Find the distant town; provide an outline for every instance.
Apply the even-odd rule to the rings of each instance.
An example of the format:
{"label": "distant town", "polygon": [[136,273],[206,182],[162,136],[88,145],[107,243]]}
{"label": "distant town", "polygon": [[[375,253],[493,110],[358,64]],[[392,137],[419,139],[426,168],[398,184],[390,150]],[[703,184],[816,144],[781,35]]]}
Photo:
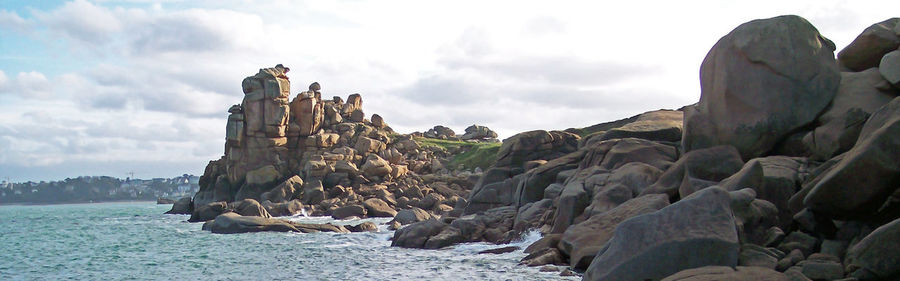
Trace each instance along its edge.
{"label": "distant town", "polygon": [[12,183],[5,180],[0,181],[0,204],[44,204],[106,202],[119,201],[153,201],[159,199],[176,199],[196,193],[199,188],[199,176],[185,174],[179,177],[169,178],[139,179],[126,178],[122,179],[106,176],[85,176],[50,182],[43,181],[39,182]]}

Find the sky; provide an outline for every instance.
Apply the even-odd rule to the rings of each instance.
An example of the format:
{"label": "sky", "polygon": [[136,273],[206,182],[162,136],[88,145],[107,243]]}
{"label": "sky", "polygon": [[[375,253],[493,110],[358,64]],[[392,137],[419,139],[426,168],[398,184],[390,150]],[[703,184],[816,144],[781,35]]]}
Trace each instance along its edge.
{"label": "sky", "polygon": [[279,1],[215,0],[169,1],[114,0],[34,1],[0,0],[0,179],[16,182],[57,180],[85,175],[104,175],[124,178],[132,171],[137,178],[172,177],[187,173],[201,175],[206,163],[223,155],[227,108],[242,101],[241,80],[262,68],[281,63],[291,68],[292,95],[318,80],[325,97],[361,94],[366,115],[379,114],[398,133],[422,132],[436,125],[446,125],[461,134],[469,124],[487,125],[505,138],[528,130],[584,127],[662,108],[675,109],[699,100],[699,64],[716,41],[743,22],[793,13],[806,18],[841,49],[868,26],[898,15],[900,1],[465,1],[379,1],[351,0]]}

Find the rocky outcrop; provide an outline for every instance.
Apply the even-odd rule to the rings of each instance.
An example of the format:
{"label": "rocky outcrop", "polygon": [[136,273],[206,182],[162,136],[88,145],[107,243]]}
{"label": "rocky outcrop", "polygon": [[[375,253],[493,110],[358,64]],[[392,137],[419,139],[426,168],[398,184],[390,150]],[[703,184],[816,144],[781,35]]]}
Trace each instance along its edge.
{"label": "rocky outcrop", "polygon": [[465,129],[465,134],[459,137],[459,139],[464,140],[483,140],[481,141],[490,140],[495,140],[498,136],[498,134],[487,127],[473,124]]}
{"label": "rocky outcrop", "polygon": [[[232,106],[226,127],[225,156],[209,163],[200,181],[200,190],[193,198],[193,209],[198,210],[213,202],[233,202],[249,199],[264,203],[263,211],[271,210],[278,215],[292,215],[305,210],[311,215],[340,217],[392,216],[400,209],[419,206],[431,215],[449,214],[459,199],[467,197],[473,183],[468,179],[474,173],[442,166],[455,154],[465,152],[463,148],[450,151],[438,146],[419,146],[419,134],[402,135],[394,133],[381,115],[373,114],[371,121],[364,118],[361,94],[350,95],[345,103],[339,96],[328,100],[322,98],[322,85],[316,82],[290,99],[290,83],[287,67],[264,68],[243,81],[244,100],[241,104]],[[192,221],[209,220],[229,208],[206,208]],[[440,196],[432,186],[451,192],[453,196]],[[475,132],[490,135],[491,130],[479,126]],[[402,194],[413,187],[420,192]],[[441,173],[424,179],[420,176]]]}
{"label": "rocky outcrop", "polygon": [[781,16],[768,19],[756,20],[743,24],[719,40],[708,53],[701,66],[701,96],[699,104],[685,108],[683,145],[686,152],[724,144],[735,146],[744,160],[767,155],[779,143],[795,131],[808,125],[826,108],[836,93],[841,78],[833,56],[834,44],[823,36],[805,19],[795,16]]}
{"label": "rocky outcrop", "polygon": [[428,138],[441,139],[456,139],[456,133],[451,129],[444,126],[438,125],[430,129],[424,133],[424,136]]}

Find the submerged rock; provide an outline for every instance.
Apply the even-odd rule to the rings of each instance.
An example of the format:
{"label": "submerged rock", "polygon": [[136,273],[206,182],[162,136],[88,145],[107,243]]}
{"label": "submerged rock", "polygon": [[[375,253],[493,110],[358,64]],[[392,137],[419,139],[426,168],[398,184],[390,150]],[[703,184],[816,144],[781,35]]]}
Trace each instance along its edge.
{"label": "submerged rock", "polygon": [[255,216],[242,216],[236,213],[230,212],[218,216],[212,221],[207,222],[203,225],[203,229],[220,234],[228,234],[269,231],[274,232],[300,232],[304,233],[321,232],[333,232],[344,233],[348,232],[344,227],[327,224],[307,224],[295,223],[278,219],[266,218]]}

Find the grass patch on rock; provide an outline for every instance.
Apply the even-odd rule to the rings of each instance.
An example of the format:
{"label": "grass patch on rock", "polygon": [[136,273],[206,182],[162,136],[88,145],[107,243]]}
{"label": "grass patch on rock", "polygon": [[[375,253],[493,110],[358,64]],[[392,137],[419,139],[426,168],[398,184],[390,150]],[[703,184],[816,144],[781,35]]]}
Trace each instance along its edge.
{"label": "grass patch on rock", "polygon": [[502,143],[500,142],[472,142],[426,138],[417,138],[413,139],[423,148],[432,147],[439,147],[449,152],[454,155],[447,165],[448,168],[456,168],[461,166],[465,169],[472,169],[479,167],[485,170],[496,162],[497,153]]}

